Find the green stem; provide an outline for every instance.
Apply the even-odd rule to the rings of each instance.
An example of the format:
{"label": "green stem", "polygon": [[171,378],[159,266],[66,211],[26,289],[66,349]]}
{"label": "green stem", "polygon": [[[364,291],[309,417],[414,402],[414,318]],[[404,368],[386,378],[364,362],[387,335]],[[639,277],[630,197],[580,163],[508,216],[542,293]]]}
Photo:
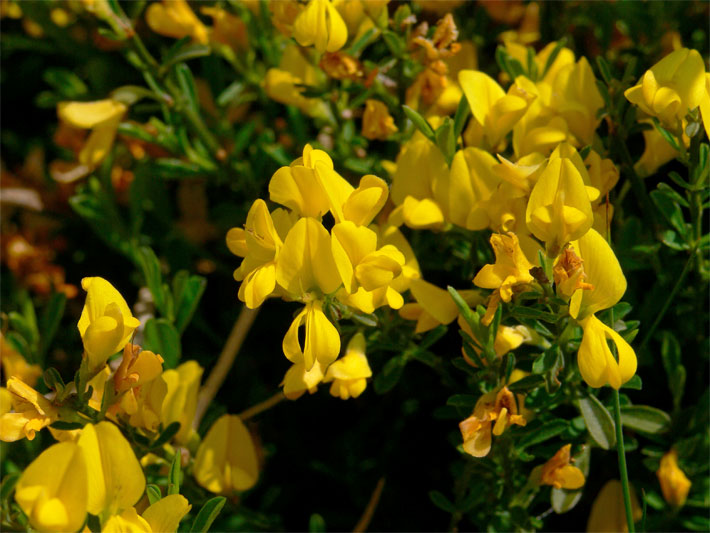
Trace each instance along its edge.
{"label": "green stem", "polygon": [[616,437],[618,457],[619,468],[622,486],[625,510],[628,528],[628,533],[634,533],[635,529],[633,515],[627,469],[624,446],[623,434],[623,430],[621,418],[619,393],[618,389],[613,391],[614,403],[614,414],[616,430]]}
{"label": "green stem", "polygon": [[639,352],[643,350],[643,349],[650,339],[661,320],[664,316],[670,305],[683,283],[692,263],[695,253],[695,249],[693,249],[683,269],[672,290],[648,331],[639,346]]}

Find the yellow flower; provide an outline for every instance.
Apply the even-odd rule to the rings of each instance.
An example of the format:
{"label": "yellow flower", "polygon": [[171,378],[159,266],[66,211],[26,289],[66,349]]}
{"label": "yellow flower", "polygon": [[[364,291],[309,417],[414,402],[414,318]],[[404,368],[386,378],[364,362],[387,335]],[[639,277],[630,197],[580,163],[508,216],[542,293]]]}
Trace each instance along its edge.
{"label": "yellow flower", "polygon": [[[310,371],[317,361],[326,369],[337,357],[340,350],[340,336],[337,330],[328,319],[322,309],[322,302],[318,300],[311,300],[294,319],[283,340],[282,346],[284,354],[292,363],[303,364],[306,371]],[[299,338],[299,329],[303,325],[305,332],[303,346]]]}
{"label": "yellow flower", "polygon": [[161,421],[166,426],[177,421],[182,425],[174,438],[175,442],[183,445],[187,443],[194,432],[192,425],[196,409],[201,377],[203,370],[196,361],[187,361],[176,368],[164,371],[161,377],[167,385],[167,392],[162,406]]}
{"label": "yellow flower", "polygon": [[366,389],[367,379],[373,375],[366,356],[366,341],[362,333],[357,332],[352,338],[348,344],[345,355],[340,359],[331,364],[328,368],[323,382],[332,382],[330,389],[330,395],[346,400],[350,398],[356,398]]}
{"label": "yellow flower", "polygon": [[85,176],[95,169],[107,155],[113,144],[119,124],[127,110],[127,106],[120,102],[110,99],[91,102],[59,102],[58,107],[58,116],[64,122],[76,128],[93,130],[78,155],[78,163],[67,171],[54,176],[60,181],[70,182]]}
{"label": "yellow flower", "polygon": [[209,35],[208,30],[204,24],[200,21],[185,0],[170,0],[159,3],[154,3],[149,6],[146,12],[146,21],[149,27],[158,34],[179,39],[188,36],[198,43],[206,45],[209,41]]}
{"label": "yellow flower", "polygon": [[[592,507],[587,524],[587,531],[593,533],[616,533],[620,532],[627,533],[628,531],[624,502],[623,491],[621,482],[617,480],[609,480],[602,488],[593,502]],[[642,511],[639,505],[633,486],[630,486],[631,498],[632,515],[635,521],[640,519],[642,515]]]}
{"label": "yellow flower", "polygon": [[4,387],[0,387],[0,417],[8,413],[12,410],[12,394]]}
{"label": "yellow flower", "polygon": [[447,291],[421,279],[412,279],[410,283],[410,289],[417,302],[405,304],[398,313],[407,320],[416,320],[415,333],[422,333],[430,330],[442,324],[447,325],[455,320],[458,315],[458,308]]}
{"label": "yellow flower", "polygon": [[33,440],[36,432],[47,426],[59,418],[58,409],[47,399],[35,390],[16,378],[12,377],[7,381],[7,391],[11,394],[12,412],[7,412],[0,417],[0,440],[7,442],[12,442],[26,437],[29,440]]}
{"label": "yellow flower", "polygon": [[584,235],[593,223],[593,217],[590,200],[582,176],[575,166],[572,160],[565,157],[551,159],[546,169],[540,176],[531,193],[526,212],[526,220],[528,228],[537,238],[545,242],[548,255],[554,258],[565,244]]}
{"label": "yellow flower", "polygon": [[510,88],[507,95],[498,83],[483,72],[471,70],[462,70],[458,76],[461,87],[470,105],[472,113],[486,141],[481,147],[497,151],[505,137],[526,112],[532,100],[536,99],[536,94],[529,89],[530,81],[520,77]]}
{"label": "yellow flower", "polygon": [[542,467],[540,484],[550,485],[557,489],[567,489],[572,490],[580,488],[585,484],[585,479],[584,475],[580,469],[570,464],[570,459],[571,443],[564,446],[549,460]]}
{"label": "yellow flower", "polygon": [[372,140],[385,140],[392,134],[398,131],[393,118],[390,114],[386,105],[378,100],[368,99],[366,102],[366,107],[362,121],[362,135],[366,138]]}
{"label": "yellow flower", "polygon": [[329,294],[335,291],[342,283],[331,250],[331,237],[321,223],[312,218],[302,218],[290,229],[280,253],[276,269],[276,280],[280,286],[297,299],[304,298],[307,293],[312,290],[319,290],[324,294]]}
{"label": "yellow flower", "polygon": [[481,322],[485,325],[490,324],[497,308],[499,301],[510,302],[515,288],[532,282],[534,278],[529,271],[533,266],[525,256],[520,247],[518,237],[512,233],[506,234],[492,234],[490,241],[495,253],[496,261],[493,265],[489,264],[482,267],[473,280],[474,284],[478,287],[495,290],[490,299],[486,313]]}
{"label": "yellow flower", "polygon": [[39,531],[78,531],[86,519],[88,495],[87,466],[82,451],[75,442],[63,442],[52,445],[44,451],[24,470],[15,487],[15,499],[20,507],[27,516],[32,527]]}
{"label": "yellow flower", "polygon": [[[268,296],[274,292],[276,285],[276,261],[283,243],[275,224],[274,217],[288,224],[288,215],[282,210],[277,210],[273,213],[269,213],[266,203],[258,198],[253,204],[249,211],[244,229],[240,228],[232,228],[227,234],[227,245],[234,254],[243,256],[244,260],[238,269],[234,271],[234,276],[237,281],[242,281],[239,291],[239,299],[245,302],[248,307],[253,309],[260,306]],[[287,232],[288,228],[281,228]]]}
{"label": "yellow flower", "polygon": [[[640,177],[647,177],[656,173],[659,168],[679,156],[681,154],[666,141],[658,130],[653,126],[649,129],[647,129],[642,132],[645,144],[644,151],[639,159],[634,165],[634,169]],[[642,121],[651,125],[651,120]]]}
{"label": "yellow flower", "polygon": [[161,356],[150,351],[142,350],[139,346],[128,343],[125,347],[122,360],[114,375],[114,386],[117,393],[122,393],[134,388],[142,386],[160,376],[163,369],[162,365],[164,361]]}
{"label": "yellow flower", "polygon": [[615,186],[619,179],[619,171],[611,159],[602,159],[600,155],[594,150],[590,150],[584,162],[587,168],[591,187],[596,188],[599,192],[598,202],[603,202],[608,192]]}
{"label": "yellow flower", "polygon": [[557,110],[567,123],[571,132],[581,145],[591,144],[594,137],[594,132],[602,120],[597,117],[597,111],[605,105],[597,86],[597,81],[586,58],[582,57],[576,64],[570,64],[562,67],[554,78],[553,91],[556,99],[554,103]]}
{"label": "yellow flower", "polygon": [[706,90],[705,85],[705,65],[699,51],[682,48],[667,55],[647,71],[636,86],[627,89],[624,93],[627,99],[649,115],[657,117],[665,125],[674,130],[689,111],[700,105]]}
{"label": "yellow flower", "polygon": [[447,221],[467,229],[476,230],[483,229],[488,226],[490,221],[485,206],[501,181],[493,171],[496,162],[493,156],[481,149],[469,147],[457,152],[454,157],[450,168],[441,173],[433,183],[433,196]]}
{"label": "yellow flower", "polygon": [[295,400],[301,397],[307,391],[311,394],[315,394],[318,384],[324,379],[323,371],[320,363],[316,360],[313,366],[310,370],[306,370],[304,362],[298,363],[294,363],[287,371],[281,384],[283,391],[285,397],[290,400]]}
{"label": "yellow flower", "polygon": [[0,355],[4,376],[7,381],[10,377],[15,377],[31,387],[35,386],[37,380],[42,374],[42,370],[40,366],[36,364],[29,364],[25,358],[5,339],[5,336],[0,333]]}
{"label": "yellow flower", "polygon": [[233,15],[227,11],[218,7],[205,6],[200,9],[201,13],[210,16],[213,20],[214,25],[210,36],[211,40],[214,44],[228,47],[230,55],[248,49],[248,41],[246,25],[241,19]]}
{"label": "yellow flower", "polygon": [[99,516],[103,519],[133,506],[143,494],[146,483],[143,471],[129,443],[121,433],[117,426],[112,423],[103,421],[96,424],[88,424],[84,427],[77,443],[83,453],[88,474],[88,501],[87,508],[90,513]]}
{"label": "yellow flower", "polygon": [[293,37],[302,46],[314,45],[318,52],[335,52],[344,46],[348,36],[348,30],[341,16],[330,0],[310,0],[307,6],[298,16],[294,22],[293,29]]}
{"label": "yellow flower", "polygon": [[[264,79],[264,88],[269,98],[281,103],[295,106],[305,113],[312,117],[323,117],[328,116],[330,112],[327,106],[322,100],[315,98],[308,98],[302,95],[304,89],[303,85],[311,86],[317,84],[322,75],[320,71],[304,58],[298,46],[290,43],[284,50],[278,68],[272,68],[268,70]],[[285,6],[292,3],[285,0],[280,0],[270,3]]]}
{"label": "yellow flower", "polygon": [[492,391],[482,396],[477,402],[472,415],[460,423],[459,427],[464,441],[463,446],[464,451],[475,457],[485,457],[491,449],[492,435],[499,436],[509,427],[514,424],[524,426],[526,422],[525,418],[519,414],[518,401],[522,401],[522,396],[517,398],[504,386],[498,391]]}
{"label": "yellow flower", "polygon": [[[591,387],[600,387],[607,384],[617,389],[634,375],[637,365],[636,353],[627,342],[615,331],[598,320],[594,313],[613,306],[620,300],[626,289],[626,280],[616,257],[605,239],[595,229],[590,229],[584,236],[570,245],[575,255],[583,261],[583,274],[591,288],[583,286],[574,291],[570,300],[569,313],[583,327],[583,335],[578,354],[578,365],[583,378]],[[610,350],[608,339],[616,345],[617,357]]]}
{"label": "yellow flower", "polygon": [[87,298],[78,325],[79,330],[89,362],[90,371],[98,370],[110,356],[123,349],[128,342],[135,329],[140,325],[140,321],[133,317],[129,308],[122,296],[108,281],[99,277],[82,278],[82,288],[87,291]]}
{"label": "yellow flower", "polygon": [[405,261],[404,255],[393,245],[386,245],[377,249],[377,233],[364,226],[356,226],[353,222],[345,221],[334,226],[331,232],[332,238],[332,253],[338,270],[346,290],[350,293],[354,293],[361,287],[368,291],[372,291],[382,287],[388,287],[394,279],[400,275]]}
{"label": "yellow flower", "polygon": [[229,495],[235,491],[243,491],[253,487],[258,478],[258,464],[256,452],[253,442],[248,430],[237,415],[223,415],[212,426],[201,443],[196,456],[193,470],[193,474],[198,484],[213,493]]}
{"label": "yellow flower", "polygon": [[[276,29],[287,38],[291,38],[293,31],[293,24],[305,6],[301,4],[296,0],[268,0],[268,6],[271,16],[271,21]],[[256,5],[255,15],[258,15],[260,2],[254,2]]]}
{"label": "yellow flower", "polygon": [[161,499],[147,508],[140,516],[134,507],[128,508],[120,514],[111,516],[101,530],[105,533],[174,533],[177,529],[181,520],[189,511],[191,506],[184,496],[177,494],[172,494]]}
{"label": "yellow flower", "polygon": [[[494,351],[497,357],[501,357],[506,354],[516,349],[524,343],[539,343],[540,340],[536,334],[527,327],[522,325],[514,326],[509,326],[499,325],[494,342]],[[474,340],[480,343],[482,340],[477,338],[462,315],[459,315],[457,321],[460,328],[465,332]],[[477,368],[477,363],[468,356],[462,346],[462,354],[467,363]],[[479,355],[482,353],[475,345],[471,347]],[[481,361],[487,366],[485,358]]]}
{"label": "yellow flower", "polygon": [[656,473],[659,481],[664,498],[669,504],[675,507],[682,507],[684,504],[691,486],[691,482],[680,468],[677,459],[678,457],[675,449],[670,449],[662,458],[660,462],[660,466]]}
{"label": "yellow flower", "polygon": [[706,72],[704,77],[705,83],[705,88],[704,93],[700,101],[699,105],[702,119],[705,131],[708,138],[710,139],[710,72]]}

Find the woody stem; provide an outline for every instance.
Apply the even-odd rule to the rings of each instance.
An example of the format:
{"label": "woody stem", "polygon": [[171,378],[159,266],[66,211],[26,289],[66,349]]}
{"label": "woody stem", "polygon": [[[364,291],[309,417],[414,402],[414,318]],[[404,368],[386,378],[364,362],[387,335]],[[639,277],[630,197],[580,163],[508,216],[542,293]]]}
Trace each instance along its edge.
{"label": "woody stem", "polygon": [[623,429],[620,410],[620,398],[618,389],[613,391],[614,405],[614,415],[616,431],[616,438],[618,457],[620,475],[621,479],[624,502],[625,511],[628,528],[628,533],[634,533],[635,529],[632,509],[625,453],[623,435]]}
{"label": "woody stem", "polygon": [[267,399],[255,405],[250,407],[238,415],[243,421],[247,420],[267,410],[281,402],[285,397],[281,391],[279,391]]}
{"label": "woody stem", "polygon": [[248,332],[258,313],[259,309],[250,309],[244,305],[229,335],[216,363],[202,389],[199,394],[195,416],[193,420],[193,428],[197,429],[202,418],[207,408],[214,398],[225,379]]}

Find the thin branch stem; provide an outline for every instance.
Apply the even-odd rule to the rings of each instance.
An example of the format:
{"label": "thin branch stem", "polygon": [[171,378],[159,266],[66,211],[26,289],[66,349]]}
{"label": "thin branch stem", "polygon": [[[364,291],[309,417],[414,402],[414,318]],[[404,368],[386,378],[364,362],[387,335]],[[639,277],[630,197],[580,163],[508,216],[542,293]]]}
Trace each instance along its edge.
{"label": "thin branch stem", "polygon": [[626,462],[623,435],[623,428],[621,418],[619,392],[616,388],[613,392],[614,402],[614,415],[616,430],[616,441],[617,447],[619,468],[621,480],[627,524],[629,533],[634,533],[635,530],[628,477],[627,467]]}
{"label": "thin branch stem", "polygon": [[362,533],[366,531],[377,507],[385,484],[385,478],[383,477],[379,479],[379,480],[361,517],[353,529],[353,533]]}
{"label": "thin branch stem", "polygon": [[207,408],[214,398],[225,379],[234,362],[237,354],[246,336],[258,313],[259,309],[250,309],[244,305],[231,331],[215,365],[203,387],[199,394],[195,416],[193,420],[193,428],[197,429],[202,418]]}
{"label": "thin branch stem", "polygon": [[282,391],[279,391],[267,399],[247,409],[238,415],[243,421],[245,421],[267,410],[281,402],[285,397]]}

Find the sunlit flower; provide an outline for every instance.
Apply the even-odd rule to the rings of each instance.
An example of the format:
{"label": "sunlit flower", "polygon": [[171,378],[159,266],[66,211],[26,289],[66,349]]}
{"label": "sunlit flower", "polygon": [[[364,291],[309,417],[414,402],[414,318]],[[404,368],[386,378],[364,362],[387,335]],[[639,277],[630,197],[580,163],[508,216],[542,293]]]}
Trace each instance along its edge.
{"label": "sunlit flower", "polygon": [[186,444],[194,432],[192,425],[197,406],[197,401],[203,369],[196,361],[187,361],[176,368],[164,371],[161,378],[167,385],[167,391],[162,406],[161,419],[165,427],[174,422],[180,422],[180,429],[173,440],[180,444]]}
{"label": "sunlit flower", "polygon": [[11,394],[10,398],[13,411],[4,413],[0,418],[0,441],[11,442],[24,438],[33,440],[36,432],[57,420],[59,415],[58,408],[38,392],[17,378],[11,377],[7,383],[7,391]]}
{"label": "sunlit flower", "polygon": [[[304,364],[306,372],[312,369],[317,360],[326,369],[337,357],[340,350],[340,336],[337,330],[328,319],[322,309],[322,302],[318,300],[311,300],[295,318],[288,330],[283,340],[282,346],[284,354],[291,362]],[[299,329],[303,325],[305,332],[303,344],[299,338]]]}
{"label": "sunlit flower", "polygon": [[255,484],[259,476],[256,451],[251,437],[248,430],[239,417],[234,415],[223,415],[212,426],[201,443],[196,455],[193,470],[193,474],[198,484],[213,493],[228,495],[235,491],[242,491],[247,490]]}
{"label": "sunlit flower", "polygon": [[290,400],[295,400],[301,397],[307,391],[311,394],[315,393],[318,385],[323,379],[324,375],[320,362],[316,361],[310,370],[306,370],[303,362],[293,364],[286,373],[281,384],[283,391],[285,397]]}
{"label": "sunlit flower", "polygon": [[348,30],[341,16],[330,0],[310,0],[307,6],[297,17],[293,25],[293,36],[301,46],[314,46],[318,52],[335,52],[344,46],[348,36]]}
{"label": "sunlit flower", "polygon": [[366,356],[366,341],[362,333],[356,333],[348,344],[344,356],[330,365],[323,380],[325,383],[332,382],[330,389],[330,395],[343,399],[356,398],[366,389],[367,379],[373,375]]}
{"label": "sunlit flower", "polygon": [[39,531],[78,531],[86,520],[88,499],[90,488],[87,477],[87,465],[81,449],[75,442],[63,442],[52,445],[45,450],[24,470],[15,486],[15,500],[28,518],[32,527]]}
{"label": "sunlit flower", "polygon": [[[602,488],[593,502],[590,514],[587,523],[587,531],[591,533],[616,533],[620,532],[624,533],[628,533],[628,528],[624,503],[623,491],[621,482],[617,480],[609,480]],[[630,485],[632,515],[635,521],[642,517],[642,511],[638,502],[633,486]]]}
{"label": "sunlit flower", "polygon": [[77,443],[81,449],[86,463],[89,485],[87,510],[92,514],[99,516],[110,516],[133,506],[143,494],[146,484],[144,473],[130,444],[115,424],[104,421],[97,424],[87,424],[83,429]]}
{"label": "sunlit flower", "polygon": [[89,367],[90,371],[98,370],[110,356],[123,349],[128,342],[135,329],[140,325],[140,321],[132,316],[131,312],[121,294],[105,279],[98,277],[82,278],[82,288],[87,291],[87,298],[78,325],[86,353],[89,359]]}
{"label": "sunlit flower", "polygon": [[705,91],[705,67],[703,59],[698,51],[685,48],[681,48],[664,57],[642,76],[640,83],[624,92],[627,99],[649,115],[658,117],[660,121],[673,130],[689,111],[701,104]]}

